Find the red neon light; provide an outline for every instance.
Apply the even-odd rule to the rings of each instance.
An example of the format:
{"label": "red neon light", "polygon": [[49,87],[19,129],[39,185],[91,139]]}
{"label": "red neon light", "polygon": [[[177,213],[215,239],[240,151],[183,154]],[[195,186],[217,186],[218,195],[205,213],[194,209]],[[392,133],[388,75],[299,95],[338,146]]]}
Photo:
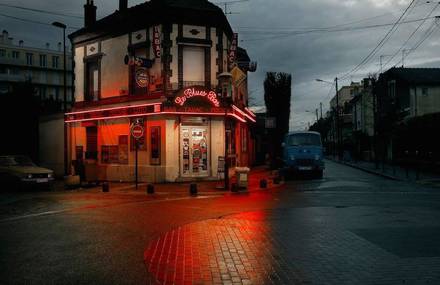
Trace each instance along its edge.
{"label": "red neon light", "polygon": [[247,118],[254,123],[256,122],[256,120],[246,113],[244,112],[240,109],[234,105],[231,107],[236,111],[242,115]]}
{"label": "red neon light", "polygon": [[181,106],[183,106],[187,100],[193,97],[204,97],[208,99],[215,107],[220,107],[220,103],[217,97],[217,94],[213,91],[199,90],[195,88],[189,88],[185,90],[184,89],[183,95],[175,98],[175,103]]}
{"label": "red neon light", "polygon": [[257,116],[247,107],[245,107],[245,109],[252,117],[256,118]]}
{"label": "red neon light", "polygon": [[157,104],[159,106],[162,104],[160,103],[148,103],[150,104],[131,105],[120,107],[114,107],[110,108],[98,109],[82,111],[68,113],[64,114],[67,116],[72,115],[84,114],[94,112],[108,111],[115,110],[131,108],[137,108],[142,107],[155,106],[156,108]]}

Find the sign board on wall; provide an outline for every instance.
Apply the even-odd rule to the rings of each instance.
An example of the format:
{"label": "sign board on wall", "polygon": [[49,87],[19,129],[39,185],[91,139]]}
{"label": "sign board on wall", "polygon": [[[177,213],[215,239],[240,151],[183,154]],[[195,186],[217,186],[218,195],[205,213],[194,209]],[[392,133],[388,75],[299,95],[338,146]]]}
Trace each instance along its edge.
{"label": "sign board on wall", "polygon": [[148,87],[149,83],[149,73],[147,69],[145,68],[138,68],[136,71],[135,78],[137,86],[141,88],[145,88]]}
{"label": "sign board on wall", "polygon": [[228,57],[229,61],[230,66],[231,65],[235,63],[237,57],[238,41],[238,34],[236,33],[234,33],[230,48]]}
{"label": "sign board on wall", "polygon": [[156,58],[160,58],[161,56],[161,37],[160,26],[154,26],[153,29],[153,51]]}

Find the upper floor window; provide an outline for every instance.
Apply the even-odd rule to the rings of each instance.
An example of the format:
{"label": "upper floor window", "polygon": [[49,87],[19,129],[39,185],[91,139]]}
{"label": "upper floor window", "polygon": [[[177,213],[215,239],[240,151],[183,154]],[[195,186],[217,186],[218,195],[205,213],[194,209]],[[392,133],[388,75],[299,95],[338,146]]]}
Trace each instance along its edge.
{"label": "upper floor window", "polygon": [[394,81],[390,81],[388,84],[388,94],[391,98],[395,98],[396,96],[396,82]]}
{"label": "upper floor window", "polygon": [[98,101],[100,96],[100,90],[99,79],[100,71],[99,64],[97,59],[93,59],[95,60],[90,60],[86,62],[86,66],[85,91],[85,100],[88,101]]}
{"label": "upper floor window", "polygon": [[53,56],[52,59],[52,67],[55,68],[59,68],[59,57],[57,56]]}
{"label": "upper floor window", "polygon": [[12,51],[12,58],[17,59],[19,59],[20,55],[20,52],[18,51]]}
{"label": "upper floor window", "polygon": [[40,67],[47,67],[47,56],[45,55],[40,55]]}
{"label": "upper floor window", "polygon": [[26,59],[27,65],[33,65],[33,54],[31,53],[27,53],[26,55]]}
{"label": "upper floor window", "polygon": [[183,48],[183,77],[184,85],[188,86],[193,85],[205,85],[205,49],[201,47],[185,46]]}
{"label": "upper floor window", "polygon": [[6,57],[6,50],[2,49],[0,49],[0,57]]}

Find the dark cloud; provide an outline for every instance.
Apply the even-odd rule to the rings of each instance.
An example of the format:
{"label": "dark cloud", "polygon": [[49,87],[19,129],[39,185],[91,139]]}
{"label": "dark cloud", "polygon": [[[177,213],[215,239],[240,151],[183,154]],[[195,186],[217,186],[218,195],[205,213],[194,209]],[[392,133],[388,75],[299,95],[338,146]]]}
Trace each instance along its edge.
{"label": "dark cloud", "polygon": [[[241,13],[228,16],[233,28],[240,33],[241,45],[247,49],[252,59],[258,62],[259,66],[258,72],[250,75],[250,87],[254,104],[263,104],[263,82],[266,71],[279,71],[292,73],[294,79],[291,129],[303,128],[314,118],[313,114],[304,111],[316,109],[321,101],[327,109],[330,97],[334,95],[334,91],[330,92],[330,85],[315,82],[316,78],[331,80],[344,74],[351,69],[374,48],[390,27],[332,33],[327,32],[281,37],[279,32],[333,26],[357,21],[379,15],[383,16],[342,27],[355,27],[388,23],[394,22],[410,2],[407,0],[251,0],[230,6],[231,11]],[[9,30],[13,37],[42,47],[48,41],[55,45],[60,35],[57,29],[40,25],[24,23],[0,16],[0,28]],[[347,84],[351,79],[357,81],[371,72],[379,71],[379,56],[393,54],[397,51],[419,23],[400,25],[398,30],[367,66],[340,84]],[[5,3],[81,15],[85,1],[35,0],[36,1],[18,0]],[[440,61],[437,51],[440,42],[437,38],[438,34],[434,33],[424,44],[405,61],[406,65],[438,66]],[[2,13],[49,23],[54,20],[61,20],[74,27],[81,26],[82,21],[78,19],[25,12],[3,7]],[[419,0],[407,19],[423,18],[436,4],[425,4],[426,1]],[[98,10],[98,16],[104,16],[117,9],[118,0],[95,0]],[[429,20],[409,44],[410,47],[433,21]],[[401,57],[400,53],[388,67],[396,63]],[[131,6],[144,1],[130,1]],[[440,15],[440,9],[434,15]]]}

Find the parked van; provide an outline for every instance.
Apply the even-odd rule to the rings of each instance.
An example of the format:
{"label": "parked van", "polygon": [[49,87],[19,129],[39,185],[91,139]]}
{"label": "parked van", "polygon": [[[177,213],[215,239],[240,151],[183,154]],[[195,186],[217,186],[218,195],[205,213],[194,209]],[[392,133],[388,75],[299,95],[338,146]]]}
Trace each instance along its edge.
{"label": "parked van", "polygon": [[320,134],[316,132],[292,132],[285,136],[283,144],[283,155],[284,167],[282,172],[287,176],[300,173],[310,173],[315,174],[318,178],[322,178],[325,167],[323,159],[324,159],[324,153]]}

